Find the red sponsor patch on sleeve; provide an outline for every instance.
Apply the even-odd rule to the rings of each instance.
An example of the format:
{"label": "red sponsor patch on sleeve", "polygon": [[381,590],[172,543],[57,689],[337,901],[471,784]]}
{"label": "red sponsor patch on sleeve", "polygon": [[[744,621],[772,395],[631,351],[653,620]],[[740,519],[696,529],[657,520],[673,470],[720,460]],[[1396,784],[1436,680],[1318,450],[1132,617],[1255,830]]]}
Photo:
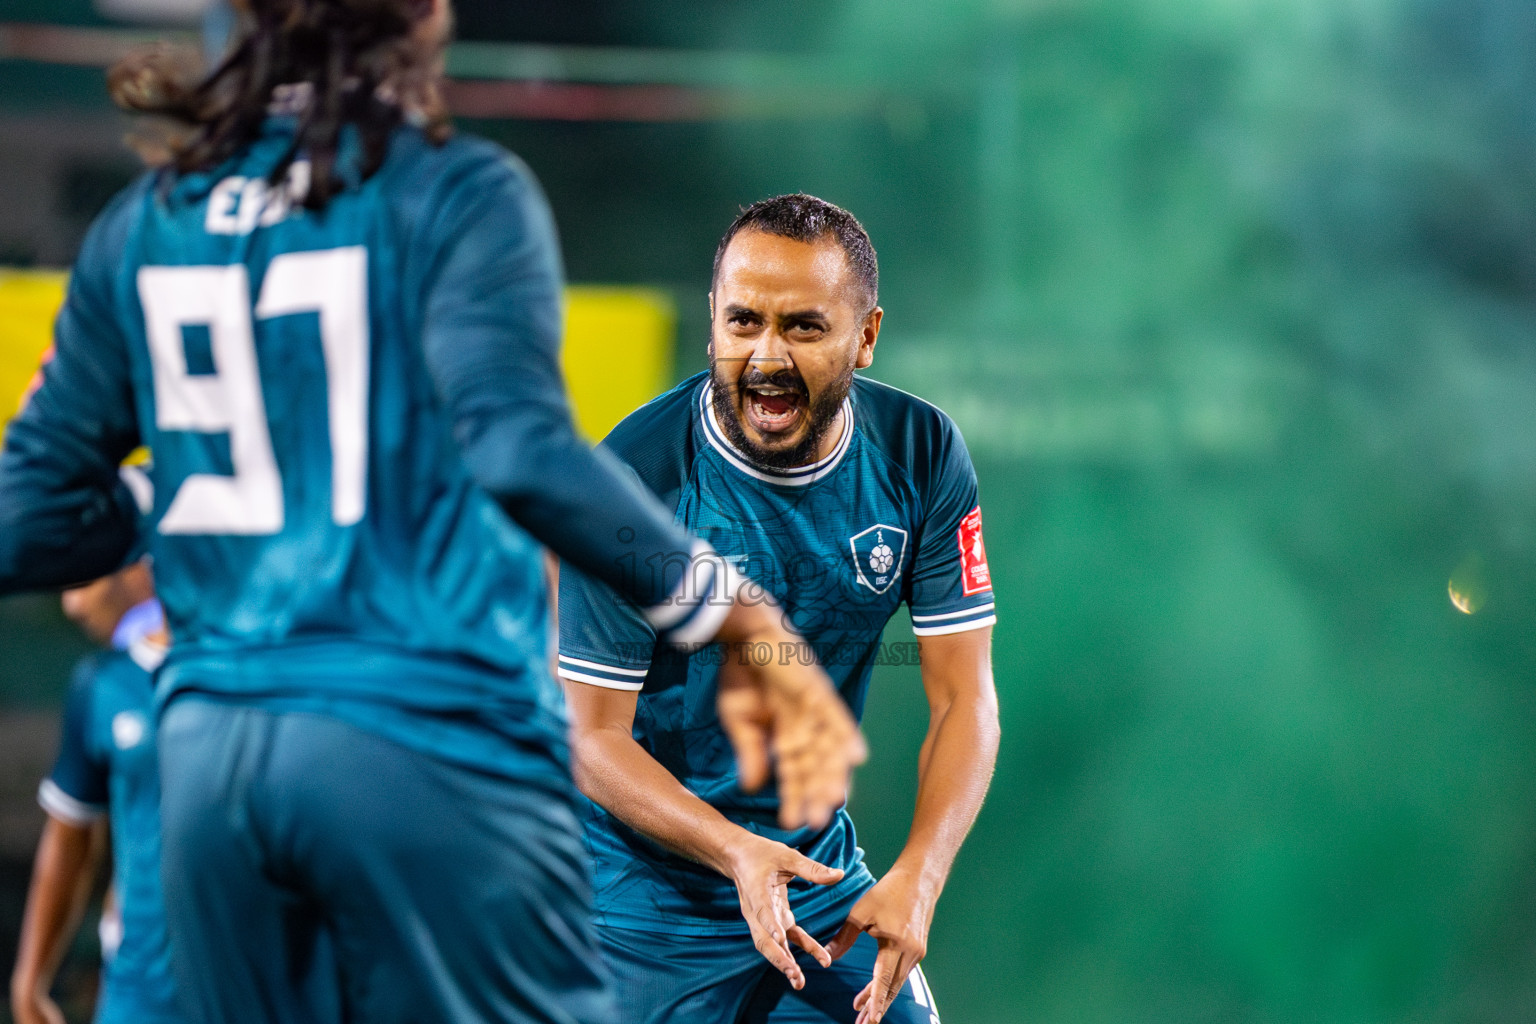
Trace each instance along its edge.
{"label": "red sponsor patch on sleeve", "polygon": [[991,588],[991,583],[982,534],[982,515],[979,505],[962,519],[958,532],[958,543],[961,557],[963,596],[971,596]]}

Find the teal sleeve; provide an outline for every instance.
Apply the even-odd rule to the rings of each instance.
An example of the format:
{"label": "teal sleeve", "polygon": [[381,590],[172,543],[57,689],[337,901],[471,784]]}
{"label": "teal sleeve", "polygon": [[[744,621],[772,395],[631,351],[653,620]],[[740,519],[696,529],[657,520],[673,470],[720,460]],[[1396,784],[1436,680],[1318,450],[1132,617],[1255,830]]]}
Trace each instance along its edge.
{"label": "teal sleeve", "polygon": [[0,593],[72,585],[105,575],[122,566],[136,540],[137,514],[132,497],[117,475],[120,462],[139,442],[125,345],[113,299],[114,269],[121,255],[124,214],[138,189],[131,189],[100,217],[86,239],[55,327],[53,356],[42,369],[40,385],[7,429],[0,457]]}
{"label": "teal sleeve", "polygon": [[511,158],[484,162],[441,201],[452,213],[436,218],[429,243],[440,250],[424,311],[424,354],[469,471],[511,517],[568,564],[614,587],[624,597],[653,612],[652,620],[674,635],[708,611],[705,601],[684,609],[655,574],[629,571],[635,564],[690,557],[696,543],[611,454],[594,452],[574,431],[559,360],[562,275],[554,225],[545,199],[527,169]]}
{"label": "teal sleeve", "polygon": [[59,751],[53,769],[39,790],[39,802],[50,815],[73,825],[82,825],[106,812],[109,801],[109,766],[92,741],[93,712],[97,661],[88,657],[76,668],[65,706]]}
{"label": "teal sleeve", "polygon": [[952,633],[996,623],[990,573],[982,540],[980,505],[976,472],[958,429],[945,417],[941,417],[928,458],[931,462],[923,496],[923,521],[918,535],[909,593],[909,603],[914,630],[919,636]]}
{"label": "teal sleeve", "polygon": [[606,586],[578,572],[562,567],[559,600],[559,674],[565,678],[613,689],[638,690],[642,688],[656,647],[657,635],[635,607]]}

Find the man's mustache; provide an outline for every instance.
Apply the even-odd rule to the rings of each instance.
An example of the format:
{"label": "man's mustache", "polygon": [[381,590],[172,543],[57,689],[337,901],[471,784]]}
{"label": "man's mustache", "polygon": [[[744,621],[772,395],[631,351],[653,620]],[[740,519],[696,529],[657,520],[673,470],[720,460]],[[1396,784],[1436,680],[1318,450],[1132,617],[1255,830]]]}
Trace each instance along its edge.
{"label": "man's mustache", "polygon": [[731,386],[738,391],[771,388],[794,392],[804,397],[809,397],[809,390],[804,381],[796,371],[788,367],[781,367],[769,373],[754,365],[747,368],[741,375],[731,382]]}

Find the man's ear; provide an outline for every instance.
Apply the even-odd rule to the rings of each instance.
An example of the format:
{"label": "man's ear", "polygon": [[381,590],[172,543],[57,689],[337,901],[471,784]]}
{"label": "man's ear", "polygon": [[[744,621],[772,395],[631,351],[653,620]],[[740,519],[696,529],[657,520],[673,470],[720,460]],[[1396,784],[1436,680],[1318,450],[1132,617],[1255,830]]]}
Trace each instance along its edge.
{"label": "man's ear", "polygon": [[858,350],[855,364],[855,369],[863,369],[872,365],[874,352],[883,316],[883,310],[877,306],[868,314],[862,327]]}

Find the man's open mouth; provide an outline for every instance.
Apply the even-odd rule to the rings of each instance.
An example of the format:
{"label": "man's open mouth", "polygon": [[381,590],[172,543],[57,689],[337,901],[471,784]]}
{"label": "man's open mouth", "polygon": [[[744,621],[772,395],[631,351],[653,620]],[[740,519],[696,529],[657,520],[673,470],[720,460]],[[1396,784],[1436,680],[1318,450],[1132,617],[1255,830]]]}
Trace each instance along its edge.
{"label": "man's open mouth", "polygon": [[770,386],[748,387],[743,390],[745,414],[752,427],[760,434],[780,434],[789,430],[797,423],[808,403],[805,394],[795,389]]}

